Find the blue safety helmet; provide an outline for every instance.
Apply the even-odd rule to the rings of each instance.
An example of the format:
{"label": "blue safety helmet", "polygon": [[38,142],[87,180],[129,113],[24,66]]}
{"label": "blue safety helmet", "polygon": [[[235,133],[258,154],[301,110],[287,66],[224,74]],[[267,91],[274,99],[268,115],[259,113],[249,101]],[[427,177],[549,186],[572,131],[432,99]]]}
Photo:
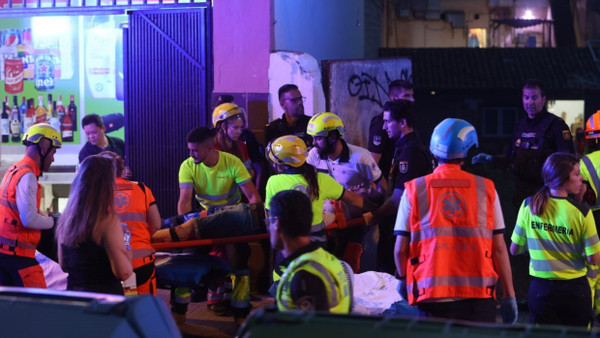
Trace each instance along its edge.
{"label": "blue safety helmet", "polygon": [[468,122],[461,119],[451,118],[447,118],[436,126],[432,134],[430,144],[430,150],[433,155],[443,159],[449,160],[465,158],[469,149],[474,145],[478,147],[478,141],[477,134],[474,127]]}

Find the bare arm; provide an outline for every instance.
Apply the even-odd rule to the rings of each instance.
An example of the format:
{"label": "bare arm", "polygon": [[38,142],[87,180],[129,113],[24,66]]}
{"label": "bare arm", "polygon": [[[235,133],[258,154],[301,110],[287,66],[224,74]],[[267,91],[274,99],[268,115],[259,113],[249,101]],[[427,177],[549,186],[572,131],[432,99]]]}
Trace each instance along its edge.
{"label": "bare arm", "polygon": [[101,242],[108,256],[111,266],[113,274],[120,280],[126,280],[133,272],[131,257],[131,252],[126,250],[126,249],[123,237],[123,231],[120,223],[118,217],[114,216],[109,220],[105,221],[109,223],[104,226],[104,231],[101,238]]}
{"label": "bare arm", "polygon": [[179,215],[185,214],[191,211],[192,211],[192,205],[193,189],[191,188],[180,188],[180,194],[177,206],[177,211]]}
{"label": "bare arm", "polygon": [[148,209],[146,214],[147,222],[149,227],[150,235],[154,234],[156,231],[160,229],[162,224],[160,214],[158,208],[156,204],[152,204]]}
{"label": "bare arm", "polygon": [[251,180],[250,180],[245,183],[239,186],[244,194],[248,199],[249,203],[260,203],[263,201],[262,200],[254,184]]}
{"label": "bare arm", "polygon": [[382,156],[382,154],[371,152],[371,154],[376,163],[379,164],[379,162]]}
{"label": "bare arm", "polygon": [[[493,247],[492,247],[494,267],[499,276],[500,281],[502,288],[504,292],[504,297],[515,297],[515,293],[513,285],[512,277],[512,273],[507,250],[506,245],[504,241],[504,235],[502,233],[493,235]],[[512,243],[511,245],[511,254],[512,252]]]}
{"label": "bare arm", "polygon": [[372,212],[373,216],[378,217],[389,215],[391,215],[397,212],[398,208],[404,189],[394,189],[393,194],[385,201],[381,207],[376,210]]}
{"label": "bare arm", "polygon": [[406,268],[408,260],[409,252],[409,246],[410,238],[407,236],[397,236],[396,239],[394,251],[394,257],[398,276],[402,277],[406,277]]}
{"label": "bare arm", "polygon": [[378,180],[377,187],[377,191],[385,195],[386,195],[388,187],[387,181],[383,175],[379,181]]}
{"label": "bare arm", "polygon": [[375,205],[358,194],[349,190],[344,190],[344,192],[342,195],[341,200],[353,206],[367,211],[375,209]]}
{"label": "bare arm", "polygon": [[259,187],[264,186],[263,183],[265,179],[263,169],[263,165],[262,167],[261,163],[253,162],[252,165],[254,169],[255,173],[254,181],[255,185],[255,187]]}

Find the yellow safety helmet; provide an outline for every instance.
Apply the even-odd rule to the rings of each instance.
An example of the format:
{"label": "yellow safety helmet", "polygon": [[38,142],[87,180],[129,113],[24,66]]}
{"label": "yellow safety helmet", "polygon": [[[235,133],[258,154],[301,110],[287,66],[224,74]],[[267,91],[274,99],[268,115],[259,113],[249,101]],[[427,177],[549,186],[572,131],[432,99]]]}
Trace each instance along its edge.
{"label": "yellow safety helmet", "polygon": [[591,139],[600,138],[600,110],[599,110],[591,116],[590,117],[587,121],[586,123],[585,134],[585,138],[587,139]]}
{"label": "yellow safety helmet", "polygon": [[326,137],[329,133],[331,131],[337,130],[342,137],[344,134],[345,130],[343,122],[340,117],[333,113],[329,112],[322,112],[315,115],[310,119],[307,128],[307,134],[313,136]]}
{"label": "yellow safety helmet", "polygon": [[23,136],[22,141],[23,145],[27,145],[31,143],[35,144],[39,143],[42,138],[47,138],[52,142],[52,146],[56,148],[62,148],[62,140],[60,132],[55,129],[47,123],[39,123],[33,125],[27,130]]}
{"label": "yellow safety helmet", "polygon": [[219,122],[223,121],[235,116],[238,116],[246,121],[246,115],[244,110],[240,107],[233,103],[224,103],[217,106],[214,110],[212,114],[212,123],[215,128]]}
{"label": "yellow safety helmet", "polygon": [[267,145],[266,152],[269,159],[276,164],[288,165],[297,168],[301,166],[305,163],[307,156],[307,149],[306,145],[302,139],[293,135],[285,135],[274,140]]}

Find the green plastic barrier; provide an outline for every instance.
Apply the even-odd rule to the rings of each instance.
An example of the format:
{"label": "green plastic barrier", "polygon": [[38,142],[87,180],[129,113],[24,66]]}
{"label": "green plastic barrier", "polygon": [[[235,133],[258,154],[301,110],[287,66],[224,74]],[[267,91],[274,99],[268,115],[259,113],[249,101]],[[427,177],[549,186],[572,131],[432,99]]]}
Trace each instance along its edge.
{"label": "green plastic barrier", "polygon": [[421,337],[441,338],[464,337],[526,337],[530,338],[559,337],[595,337],[600,335],[596,329],[591,331],[575,327],[520,325],[484,324],[461,321],[442,320],[421,318],[345,315],[337,315],[326,313],[313,313],[296,311],[280,312],[274,307],[260,309],[253,313],[239,330],[237,336],[245,338],[252,337],[282,337],[287,338],[344,337],[380,338]]}

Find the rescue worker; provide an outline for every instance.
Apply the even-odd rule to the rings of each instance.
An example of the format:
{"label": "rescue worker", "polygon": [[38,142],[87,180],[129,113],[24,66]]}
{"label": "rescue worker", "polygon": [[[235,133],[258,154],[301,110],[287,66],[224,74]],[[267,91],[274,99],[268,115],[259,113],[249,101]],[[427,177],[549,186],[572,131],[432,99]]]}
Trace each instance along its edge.
{"label": "rescue worker", "polygon": [[541,169],[547,157],[554,152],[561,152],[574,154],[574,149],[569,128],[563,119],[547,111],[545,106],[547,101],[546,94],[543,83],[536,79],[528,79],[522,89],[522,98],[523,106],[527,116],[518,121],[513,131],[513,141],[511,145],[511,152],[516,180],[516,190],[514,200],[514,206],[518,208],[525,197],[532,195],[545,185],[540,176]]}
{"label": "rescue worker", "polygon": [[517,316],[517,309],[508,254],[504,239],[504,222],[499,199],[492,181],[466,172],[461,169],[470,147],[478,144],[476,131],[470,123],[460,119],[448,118],[437,125],[432,134],[429,148],[440,164],[431,174],[411,180],[405,184],[406,189],[401,200],[394,232],[396,236],[395,257],[400,281],[398,287],[401,294],[412,305],[417,305],[421,316],[487,322],[495,322],[496,312],[495,289],[499,278],[504,295],[501,308],[504,323],[515,323]]}
{"label": "rescue worker", "polygon": [[[218,102],[213,114],[213,126],[220,124],[222,129],[217,135],[216,145],[218,150],[229,152],[239,157],[251,173],[253,177],[253,182],[258,190],[261,197],[264,197],[264,191],[266,183],[268,171],[268,167],[267,162],[264,156],[264,148],[257,139],[254,133],[248,129],[247,113],[240,107],[234,103],[232,95],[219,95]],[[246,149],[247,156],[240,156],[234,151],[228,151],[234,143],[237,144],[237,148],[243,153],[242,147]],[[219,117],[225,117],[225,120],[220,119]],[[218,116],[215,124],[215,116]],[[254,171],[253,175],[251,170]]]}
{"label": "rescue worker", "polygon": [[[600,224],[600,201],[598,197],[600,190],[600,141],[600,109],[587,120],[585,128],[585,138],[587,143],[587,147],[591,152],[581,158],[580,163],[581,176],[586,186],[583,190],[583,201],[588,204],[592,211],[597,231]],[[600,311],[600,279],[598,275],[599,266],[587,263],[587,275],[590,285],[595,317],[599,319]]]}
{"label": "rescue worker", "polygon": [[[345,131],[343,121],[335,113],[325,112],[315,115],[310,119],[307,130],[307,134],[313,137],[313,148],[308,152],[307,163],[315,167],[319,172],[323,172],[331,176],[346,189],[356,193],[376,204],[382,204],[386,187],[386,182],[379,168],[368,150],[351,144],[347,144],[343,137]],[[368,229],[365,225],[343,229],[338,232],[339,238],[334,253],[349,264],[355,273],[359,272],[361,255],[363,251],[363,241]],[[343,207],[346,219],[360,218],[365,211],[340,203],[339,207]],[[377,190],[376,184],[380,184],[380,191]]]}
{"label": "rescue worker", "polygon": [[273,163],[277,174],[270,177],[267,183],[265,207],[269,205],[271,198],[280,191],[292,189],[301,191],[307,194],[311,201],[313,217],[310,235],[312,241],[318,241],[325,246],[326,234],[323,218],[323,202],[328,199],[341,200],[360,209],[372,210],[373,206],[369,201],[365,200],[359,195],[346,189],[327,174],[316,172],[315,168],[306,162],[307,154],[306,144],[298,136],[288,135],[278,138],[268,145],[266,150],[267,156]]}
{"label": "rescue worker", "polygon": [[116,170],[115,210],[121,221],[121,226],[125,225],[130,234],[130,244],[132,255],[132,264],[136,278],[137,294],[157,294],[155,261],[154,250],[150,243],[151,236],[161,227],[161,217],[152,192],[144,183],[130,181],[122,177],[125,167],[123,158],[112,152],[106,151],[99,154],[112,160]]}
{"label": "rescue worker", "polygon": [[410,100],[396,100],[385,104],[383,115],[384,123],[383,127],[390,139],[395,145],[392,164],[388,178],[391,195],[386,200],[381,207],[371,213],[366,213],[365,217],[371,225],[379,222],[379,228],[380,234],[378,248],[378,264],[379,268],[390,273],[394,273],[393,269],[395,265],[393,261],[394,251],[393,219],[398,208],[403,191],[405,183],[415,178],[431,173],[434,165],[433,157],[423,143],[414,127],[416,121],[414,105]]}
{"label": "rescue worker", "polygon": [[220,151],[227,152],[237,157],[241,160],[252,177],[256,176],[250,158],[246,144],[240,138],[242,132],[246,125],[247,118],[244,110],[233,103],[223,103],[215,108],[212,115],[212,121],[213,125],[216,130],[215,148]]}
{"label": "rescue worker", "polygon": [[590,286],[586,278],[586,262],[593,265],[598,264],[600,257],[600,243],[591,210],[586,206],[575,201],[569,195],[578,195],[583,187],[579,161],[572,154],[554,153],[547,158],[541,173],[545,185],[534,195],[524,200],[519,211],[515,228],[511,238],[510,252],[514,255],[528,252],[530,257],[529,272],[531,276],[528,301],[529,311],[529,322],[537,324],[568,325],[588,327],[591,319],[592,302]]}
{"label": "rescue worker", "polygon": [[311,222],[312,218],[311,203],[307,195],[297,190],[284,190],[274,195],[270,201],[268,225],[272,247],[283,252],[285,258],[278,267],[277,273],[282,277],[277,283],[276,296],[277,307],[281,311],[296,310],[311,311],[326,311],[339,314],[349,314],[352,308],[353,276],[349,266],[322,248],[318,244],[310,241]]}
{"label": "rescue worker", "polygon": [[[180,195],[178,203],[178,214],[182,215],[192,211],[192,197],[195,190],[196,198],[202,208],[210,212],[229,205],[235,205],[241,202],[241,190],[247,198],[250,203],[261,203],[262,201],[255,187],[247,170],[239,159],[233,155],[215,149],[214,130],[204,127],[197,127],[188,133],[186,140],[190,155],[180,166],[179,177]],[[236,257],[228,257],[235,273],[232,295],[231,304],[236,323],[240,323],[250,311],[248,263],[249,252],[238,252]],[[174,312],[185,313],[188,304],[177,309],[173,308]],[[187,296],[181,296],[180,300],[186,300]]]}
{"label": "rescue worker", "polygon": [[306,136],[306,129],[311,116],[305,115],[304,106],[303,104],[306,98],[300,92],[297,85],[293,84],[285,84],[279,88],[278,93],[279,102],[284,112],[281,118],[276,119],[265,126],[265,143],[267,144],[280,137],[286,135],[296,135],[303,139],[305,143],[310,144],[309,137]]}
{"label": "rescue worker", "polygon": [[32,126],[27,130],[22,139],[22,143],[26,146],[25,155],[22,159],[10,167],[3,178],[0,188],[2,192],[0,207],[0,218],[2,222],[0,226],[0,286],[17,286],[47,288],[42,268],[35,258],[35,252],[42,235],[42,230],[51,229],[56,225],[57,217],[49,216],[39,209],[42,191],[37,179],[43,172],[48,170],[54,159],[54,154],[62,145],[61,133],[46,123],[40,123]]}

